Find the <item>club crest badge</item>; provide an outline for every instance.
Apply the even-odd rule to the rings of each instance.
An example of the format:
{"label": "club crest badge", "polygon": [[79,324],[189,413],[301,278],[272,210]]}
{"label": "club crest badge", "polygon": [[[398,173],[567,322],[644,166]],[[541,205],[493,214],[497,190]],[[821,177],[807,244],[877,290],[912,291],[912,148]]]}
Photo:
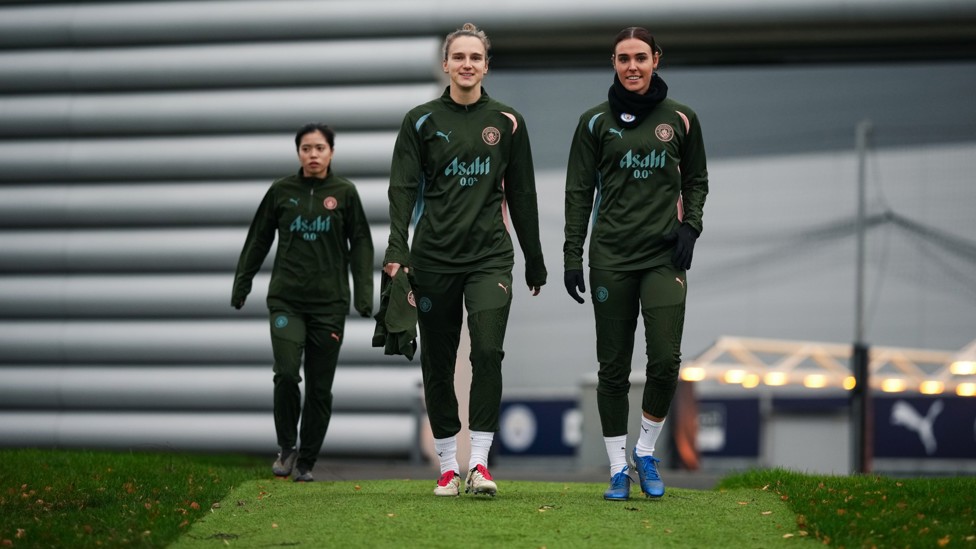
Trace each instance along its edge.
{"label": "club crest badge", "polygon": [[483,130],[482,135],[483,140],[487,145],[492,146],[497,145],[500,140],[501,134],[497,128],[489,126]]}
{"label": "club crest badge", "polygon": [[674,136],[674,131],[672,127],[668,124],[659,124],[655,129],[655,134],[661,142],[667,142],[671,141]]}
{"label": "club crest badge", "polygon": [[413,291],[409,291],[407,295],[407,301],[409,305],[415,308],[417,307]]}
{"label": "club crest badge", "polygon": [[632,122],[636,120],[636,116],[632,114],[628,113],[621,113],[619,117],[623,122],[628,123]]}
{"label": "club crest badge", "polygon": [[338,203],[336,198],[332,196],[329,196],[324,199],[323,204],[326,210],[333,210],[337,207]]}

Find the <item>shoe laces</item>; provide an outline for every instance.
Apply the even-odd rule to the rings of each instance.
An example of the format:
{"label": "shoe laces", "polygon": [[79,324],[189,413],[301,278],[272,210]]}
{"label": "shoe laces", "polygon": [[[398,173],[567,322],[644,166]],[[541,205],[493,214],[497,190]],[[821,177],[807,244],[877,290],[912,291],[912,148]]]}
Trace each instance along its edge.
{"label": "shoe laces", "polygon": [[493,480],[493,479],[487,468],[483,465],[479,464],[472,471],[473,473],[477,473],[481,475],[485,480]]}
{"label": "shoe laces", "polygon": [[652,456],[637,456],[637,459],[641,460],[641,468],[648,480],[661,480],[655,464],[661,460]]}
{"label": "shoe laces", "polygon": [[623,488],[629,485],[632,480],[628,473],[626,468],[615,475],[611,479],[611,488],[616,489]]}
{"label": "shoe laces", "polygon": [[453,471],[449,471],[442,474],[437,483],[437,485],[442,487],[446,486],[451,483],[457,474]]}

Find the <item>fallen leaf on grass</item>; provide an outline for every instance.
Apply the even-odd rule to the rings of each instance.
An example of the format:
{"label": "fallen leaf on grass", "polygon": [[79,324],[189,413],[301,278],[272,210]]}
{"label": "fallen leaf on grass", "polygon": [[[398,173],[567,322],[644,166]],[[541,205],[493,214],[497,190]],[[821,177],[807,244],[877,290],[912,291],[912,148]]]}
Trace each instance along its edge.
{"label": "fallen leaf on grass", "polygon": [[198,510],[200,509],[200,505],[196,502],[191,502],[190,507],[194,510]]}
{"label": "fallen leaf on grass", "polygon": [[943,547],[949,544],[951,540],[949,535],[939,539],[937,542],[940,547]]}
{"label": "fallen leaf on grass", "polygon": [[271,526],[273,529],[278,528],[278,524],[276,523],[272,523]]}
{"label": "fallen leaf on grass", "polygon": [[396,516],[396,514],[392,513],[388,513],[387,516],[388,517],[392,518]]}
{"label": "fallen leaf on grass", "polygon": [[221,508],[221,506],[220,502],[216,502],[211,505],[211,509],[217,509]]}
{"label": "fallen leaf on grass", "polygon": [[764,511],[760,513],[762,514],[760,515],[771,515],[772,513],[772,511]]}
{"label": "fallen leaf on grass", "polygon": [[788,534],[784,534],[783,537],[785,539],[789,539],[794,537],[794,534],[790,533],[786,533]]}
{"label": "fallen leaf on grass", "polygon": [[9,539],[2,539],[4,540],[0,541],[0,546],[5,547],[13,547],[13,541]]}
{"label": "fallen leaf on grass", "polygon": [[741,501],[740,501],[736,503],[740,505],[748,505],[749,502]]}

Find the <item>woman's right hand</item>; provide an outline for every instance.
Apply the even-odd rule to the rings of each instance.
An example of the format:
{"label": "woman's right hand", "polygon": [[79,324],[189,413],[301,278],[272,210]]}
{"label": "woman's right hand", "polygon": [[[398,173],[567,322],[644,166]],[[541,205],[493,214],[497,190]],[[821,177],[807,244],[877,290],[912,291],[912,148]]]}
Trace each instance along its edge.
{"label": "woman's right hand", "polygon": [[[398,263],[388,263],[383,266],[383,271],[391,278],[393,278],[402,265]],[[409,272],[408,268],[404,268],[404,272]]]}

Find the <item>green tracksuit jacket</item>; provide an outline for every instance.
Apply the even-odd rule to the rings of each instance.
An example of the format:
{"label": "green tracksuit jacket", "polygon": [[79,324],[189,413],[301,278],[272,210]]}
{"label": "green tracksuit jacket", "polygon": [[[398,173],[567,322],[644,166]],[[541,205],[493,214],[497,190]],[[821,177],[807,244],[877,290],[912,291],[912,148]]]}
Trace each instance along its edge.
{"label": "green tracksuit jacket", "polygon": [[[397,263],[439,273],[460,273],[476,268],[513,268],[514,254],[507,219],[509,213],[526,262],[526,282],[531,286],[542,286],[547,280],[539,234],[538,210],[530,143],[523,117],[512,108],[491,98],[483,90],[480,100],[470,106],[459,105],[452,100],[448,88],[441,97],[414,108],[405,115],[396,143],[389,189],[391,232],[384,263]],[[412,246],[407,241],[412,212],[416,223]]]}
{"label": "green tracksuit jacket", "polygon": [[690,108],[671,99],[664,99],[637,128],[625,129],[617,123],[607,101],[582,114],[571,145],[566,182],[564,264],[566,270],[582,269],[583,246],[591,213],[593,227],[589,250],[590,267],[603,270],[624,271],[649,268],[669,263],[673,246],[663,239],[683,221],[701,233],[703,208],[708,190],[708,180],[705,151],[698,116]]}
{"label": "green tracksuit jacket", "polygon": [[267,300],[267,306],[286,305],[297,312],[348,313],[350,304],[349,272],[353,273],[354,309],[362,315],[371,315],[373,296],[373,245],[369,226],[355,184],[330,172],[324,179],[302,177],[300,169],[298,174],[285,177],[273,182],[263,199],[251,224],[238,264],[233,287],[232,304],[239,303],[250,292],[253,278],[260,268],[277,235],[278,242]]}

